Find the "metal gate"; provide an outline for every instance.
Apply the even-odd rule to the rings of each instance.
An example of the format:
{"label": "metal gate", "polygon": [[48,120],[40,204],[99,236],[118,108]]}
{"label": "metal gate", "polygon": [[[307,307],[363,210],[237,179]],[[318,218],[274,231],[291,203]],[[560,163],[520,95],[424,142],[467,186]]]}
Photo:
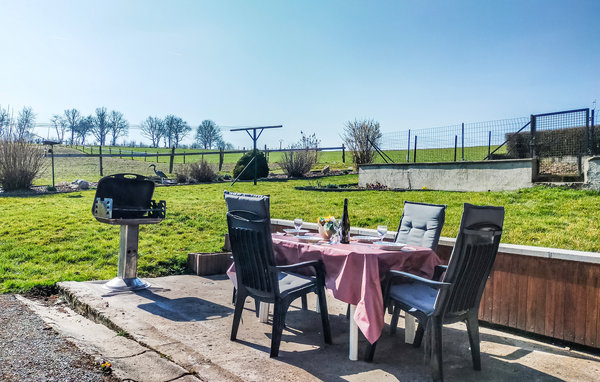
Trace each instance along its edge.
{"label": "metal gate", "polygon": [[582,158],[593,154],[597,145],[594,131],[590,123],[590,109],[585,109],[572,110],[543,114],[531,115],[530,126],[530,157],[537,159],[537,171],[533,172],[533,181],[583,181]]}

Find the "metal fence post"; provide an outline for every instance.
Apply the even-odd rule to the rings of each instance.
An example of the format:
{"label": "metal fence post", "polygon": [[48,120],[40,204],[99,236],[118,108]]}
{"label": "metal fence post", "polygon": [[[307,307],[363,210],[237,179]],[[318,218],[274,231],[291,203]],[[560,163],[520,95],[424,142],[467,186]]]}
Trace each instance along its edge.
{"label": "metal fence post", "polygon": [[407,162],[410,162],[410,143],[411,131],[409,128],[408,132],[408,136],[407,151]]}
{"label": "metal fence post", "polygon": [[222,171],[222,167],[224,159],[224,151],[222,146],[219,150],[220,150],[219,155],[219,171]]}
{"label": "metal fence post", "polygon": [[342,144],[342,162],[345,163],[345,146],[346,145]]}
{"label": "metal fence post", "polygon": [[[591,155],[592,153],[592,143],[590,127],[590,120],[589,109],[587,109],[586,112],[586,133],[585,137],[586,141],[586,149],[587,155]],[[593,125],[592,128],[593,130]]]}
{"label": "metal fence post", "polygon": [[175,152],[175,146],[173,146],[171,151],[170,160],[169,169],[169,173],[173,173],[173,167]]}
{"label": "metal fence post", "polygon": [[461,145],[462,154],[461,156],[463,162],[465,160],[464,149],[464,123],[462,123],[461,128]]}
{"label": "metal fence post", "polygon": [[530,115],[530,132],[531,130],[530,137],[530,154],[532,159],[535,158],[536,154],[536,150],[535,146],[536,140],[536,119],[534,115]]}
{"label": "metal fence post", "polygon": [[591,128],[590,133],[591,131],[592,151],[592,155],[596,155],[597,153],[597,146],[595,136],[595,110],[591,109]]}
{"label": "metal fence post", "polygon": [[416,163],[417,146],[417,137],[415,134],[414,141],[414,145],[413,158],[413,162]]}
{"label": "metal fence post", "polygon": [[454,162],[458,161],[457,160],[457,135],[455,135],[454,150]]}
{"label": "metal fence post", "polygon": [[493,132],[489,131],[488,140],[488,154],[487,158],[489,161],[490,157],[489,159],[491,152],[491,137],[492,133]]}
{"label": "metal fence post", "polygon": [[100,172],[100,176],[103,176],[103,170],[102,153],[102,146],[99,146],[99,162]]}

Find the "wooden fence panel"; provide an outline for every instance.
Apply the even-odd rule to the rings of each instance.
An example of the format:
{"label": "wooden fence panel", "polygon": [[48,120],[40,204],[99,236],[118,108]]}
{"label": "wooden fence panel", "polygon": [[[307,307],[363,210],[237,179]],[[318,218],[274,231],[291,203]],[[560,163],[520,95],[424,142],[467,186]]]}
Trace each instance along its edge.
{"label": "wooden fence panel", "polygon": [[[483,294],[479,314],[480,320],[545,336],[596,348],[600,348],[600,264],[596,263],[566,260],[499,252],[493,269]],[[440,245],[437,250],[438,256],[446,264],[450,257],[452,246]]]}

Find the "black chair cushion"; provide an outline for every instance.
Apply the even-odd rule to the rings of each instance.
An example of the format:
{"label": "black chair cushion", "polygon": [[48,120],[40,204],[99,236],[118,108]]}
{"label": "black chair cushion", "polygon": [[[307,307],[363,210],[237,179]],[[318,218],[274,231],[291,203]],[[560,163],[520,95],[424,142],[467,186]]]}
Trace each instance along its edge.
{"label": "black chair cushion", "polygon": [[279,272],[278,275],[280,294],[281,297],[285,296],[293,292],[315,284],[317,280],[313,277],[305,276],[293,273],[285,272]]}

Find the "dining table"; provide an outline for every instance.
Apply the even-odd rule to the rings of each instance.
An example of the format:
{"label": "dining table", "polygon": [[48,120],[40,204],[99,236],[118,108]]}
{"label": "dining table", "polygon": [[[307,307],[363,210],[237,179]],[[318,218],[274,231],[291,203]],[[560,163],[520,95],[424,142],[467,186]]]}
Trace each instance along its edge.
{"label": "dining table", "polygon": [[[272,237],[274,257],[277,265],[286,265],[311,260],[321,260],[325,269],[325,288],[333,297],[350,305],[349,336],[349,360],[358,360],[358,331],[362,332],[365,337],[370,343],[374,343],[380,336],[384,327],[384,318],[385,310],[383,305],[382,282],[389,270],[398,270],[407,272],[426,278],[432,278],[435,266],[443,263],[432,249],[413,246],[387,245],[351,240],[349,244],[334,243],[324,240],[318,241],[281,233],[273,233]],[[233,268],[227,274],[235,284],[235,275]],[[262,306],[260,310],[263,318],[265,312]]]}

